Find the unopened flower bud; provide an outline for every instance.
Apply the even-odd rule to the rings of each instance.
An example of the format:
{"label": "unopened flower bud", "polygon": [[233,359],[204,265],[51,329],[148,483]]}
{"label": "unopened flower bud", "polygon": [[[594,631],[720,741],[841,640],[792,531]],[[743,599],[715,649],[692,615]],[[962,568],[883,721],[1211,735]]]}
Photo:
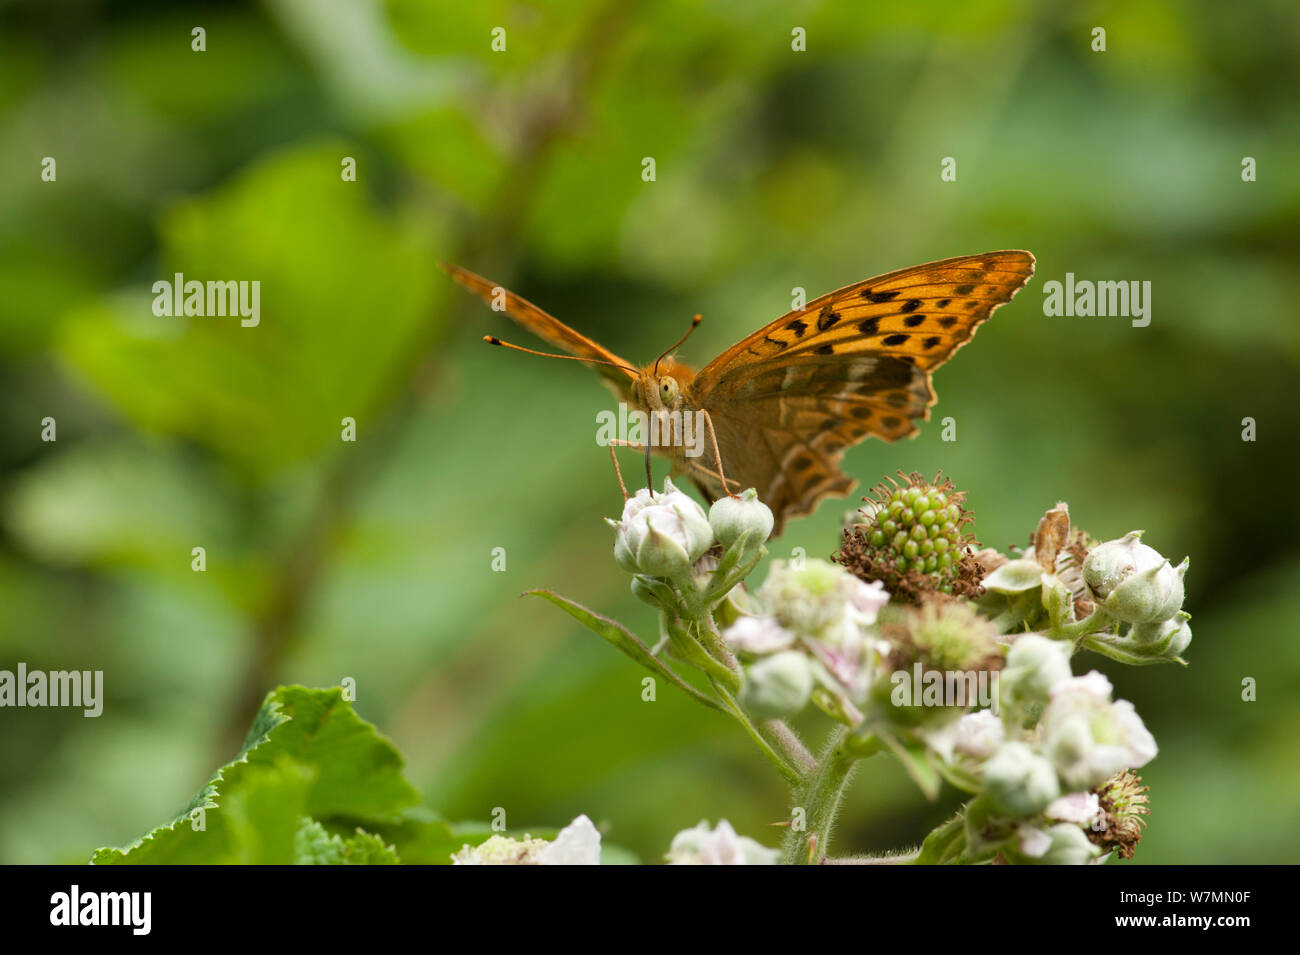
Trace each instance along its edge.
{"label": "unopened flower bud", "polygon": [[1130,665],[1142,665],[1169,662],[1185,664],[1181,654],[1191,642],[1192,632],[1187,623],[1191,615],[1181,612],[1170,619],[1152,623],[1136,623],[1124,634],[1095,634],[1088,638],[1087,646],[1097,652]]}
{"label": "unopened flower bud", "polygon": [[740,704],[747,712],[759,719],[779,718],[800,711],[807,702],[813,689],[813,674],[809,658],[799,651],[789,650],[765,657],[747,668],[739,697]]}
{"label": "unopened flower bud", "polygon": [[729,547],[746,532],[751,532],[751,546],[765,542],[774,528],[774,518],[771,510],[759,499],[755,490],[751,488],[744,491],[737,497],[723,496],[713,503],[708,514],[708,519],[715,537],[724,548]]}
{"label": "unopened flower bud", "polygon": [[998,808],[1009,815],[1020,817],[1032,815],[1040,811],[1059,795],[1060,789],[1055,768],[1048,760],[1034,752],[1026,743],[1010,742],[1002,745],[984,765],[984,780],[985,790]]}
{"label": "unopened flower bud", "polygon": [[658,577],[673,577],[688,572],[692,565],[712,546],[713,534],[703,510],[693,499],[679,491],[666,478],[664,493],[656,495],[641,490],[626,502],[622,520],[616,524],[615,559],[626,571]]}
{"label": "unopened flower bud", "polygon": [[1052,687],[1071,678],[1070,657],[1070,645],[1065,642],[1053,640],[1038,634],[1029,633],[1019,636],[1009,650],[1000,679],[1000,690],[1004,705],[1023,708],[1036,703],[1045,704],[1049,701]]}
{"label": "unopened flower bud", "polygon": [[1181,612],[1169,619],[1155,623],[1134,624],[1127,635],[1138,651],[1148,656],[1159,656],[1167,658],[1178,658],[1191,642],[1192,633],[1187,621],[1191,619],[1189,614]]}
{"label": "unopened flower bud", "polygon": [[1018,845],[1021,852],[1032,864],[1053,865],[1082,865],[1093,861],[1100,853],[1099,848],[1091,843],[1084,831],[1077,825],[1069,823],[1060,823],[1043,829],[1022,825],[1017,829]]}
{"label": "unopened flower bud", "polygon": [[1084,563],[1084,580],[1106,611],[1119,620],[1132,623],[1157,622],[1169,619],[1180,609],[1184,598],[1183,578],[1188,566],[1188,560],[1176,568],[1156,550],[1140,542],[1141,531],[1133,531],[1123,538],[1098,545],[1087,556]]}

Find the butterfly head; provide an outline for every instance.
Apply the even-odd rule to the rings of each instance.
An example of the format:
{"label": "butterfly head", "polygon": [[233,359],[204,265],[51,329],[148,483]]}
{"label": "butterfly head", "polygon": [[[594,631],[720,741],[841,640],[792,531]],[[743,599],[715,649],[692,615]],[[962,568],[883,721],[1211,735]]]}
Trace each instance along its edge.
{"label": "butterfly head", "polygon": [[685,403],[687,388],[694,376],[692,369],[668,356],[660,359],[653,365],[646,366],[638,376],[634,388],[636,395],[647,410],[655,412],[681,410]]}

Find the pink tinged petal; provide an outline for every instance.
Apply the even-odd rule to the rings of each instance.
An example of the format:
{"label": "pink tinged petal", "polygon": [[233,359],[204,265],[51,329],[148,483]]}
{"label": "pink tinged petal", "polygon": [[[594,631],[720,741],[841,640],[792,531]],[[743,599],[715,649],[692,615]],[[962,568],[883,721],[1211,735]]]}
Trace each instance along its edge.
{"label": "pink tinged petal", "polygon": [[1101,814],[1098,795],[1091,792],[1078,792],[1062,796],[1050,803],[1045,810],[1045,814],[1049,818],[1064,822],[1069,822],[1090,828]]}
{"label": "pink tinged petal", "polygon": [[789,648],[794,642],[794,634],[786,630],[770,617],[746,616],[739,619],[724,632],[723,638],[727,645],[741,651],[756,654],[768,654]]}
{"label": "pink tinged petal", "polygon": [[556,839],[539,852],[538,865],[599,865],[601,837],[599,832],[589,818],[584,814],[579,816],[559,833]]}

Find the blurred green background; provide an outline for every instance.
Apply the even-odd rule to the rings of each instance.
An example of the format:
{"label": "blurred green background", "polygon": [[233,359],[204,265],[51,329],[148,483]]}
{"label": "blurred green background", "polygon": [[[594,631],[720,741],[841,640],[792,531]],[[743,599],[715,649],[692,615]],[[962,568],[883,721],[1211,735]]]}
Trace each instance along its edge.
{"label": "blurred green background", "polygon": [[[641,702],[641,671],[551,606],[517,596],[531,586],[553,587],[650,635],[654,615],[630,596],[602,519],[621,505],[606,453],[593,442],[596,412],[611,401],[589,370],[484,348],[483,333],[538,344],[451,284],[434,263],[452,260],[489,275],[630,358],[645,362],[677,338],[697,310],[707,321],[680,354],[696,364],[788,309],[793,286],[818,293],[921,261],[1009,247],[1036,253],[1037,277],[937,379],[940,402],[917,440],[855,448],[845,466],[867,486],[898,469],[946,472],[966,491],[984,544],[1022,544],[1045,508],[1067,499],[1076,523],[1105,539],[1137,527],[1168,557],[1190,555],[1191,667],[1130,670],[1086,654],[1138,708],[1162,748],[1146,770],[1153,814],[1136,862],[1300,862],[1300,510],[1295,503],[1300,232],[1300,10],[1290,0],[1226,6],[1211,2],[649,3],[270,0],[262,5],[68,2],[0,5],[0,668],[103,669],[107,701],[99,720],[59,709],[0,710],[0,862],[81,861],[169,819],[235,750],[257,701],[277,683],[358,684],[357,708],[407,754],[409,778],[448,819],[483,819],[504,806],[511,827],[558,826],[584,811],[619,845],[655,861],[678,829],[721,816],[770,845],[787,807],[781,782],[734,725],[661,686],[657,703]],[[883,756],[864,765],[838,831],[839,851],[913,844],[957,805],[952,789],[930,805]],[[153,317],[151,284],[173,274],[261,281],[261,324]],[[1044,317],[1042,285],[1069,272],[1086,279],[1150,280],[1154,320]],[[829,554],[847,501],[829,501],[773,545],[774,556]],[[207,548],[207,573],[190,570],[192,547]],[[357,442],[340,441],[342,417],[357,418]],[[958,441],[940,441],[942,417],[957,419]],[[941,159],[957,158],[957,182],[940,181]],[[1241,702],[1244,677],[1258,680],[1258,702]],[[1258,161],[1258,182],[1241,181],[1244,156]],[[57,443],[41,442],[44,417],[57,419]],[[341,179],[343,156],[356,158],[358,182]],[[807,52],[791,51],[792,28],[807,30]],[[1258,441],[1242,441],[1242,418],[1257,419]],[[45,156],[57,159],[57,182],[39,178]],[[206,29],[206,53],[190,50],[193,27]],[[1095,26],[1107,29],[1107,52],[1090,49]],[[657,182],[640,179],[645,156],[656,158]],[[506,28],[506,52],[489,49],[496,26]]]}

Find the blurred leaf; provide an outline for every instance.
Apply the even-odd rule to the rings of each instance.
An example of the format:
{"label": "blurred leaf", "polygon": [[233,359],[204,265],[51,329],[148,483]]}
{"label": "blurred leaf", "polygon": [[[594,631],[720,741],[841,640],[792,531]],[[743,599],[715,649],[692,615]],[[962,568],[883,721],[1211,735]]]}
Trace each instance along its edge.
{"label": "blurred leaf", "polygon": [[148,285],[75,311],[60,347],[67,361],[143,428],[199,440],[255,475],[264,475],[339,443],[342,418],[354,417],[363,436],[376,400],[420,322],[429,320],[431,256],[420,239],[370,210],[361,184],[340,181],[340,162],[348,147],[301,147],[261,163],[212,196],[181,203],[163,224],[163,262],[156,279],[170,283],[177,272],[188,281],[260,281],[260,324],[244,327],[239,316],[155,317]]}
{"label": "blurred leaf", "polygon": [[[126,849],[102,848],[93,855],[95,864],[168,864],[234,862],[286,862],[296,859],[295,841],[303,815],[319,820],[338,816],[383,822],[398,819],[403,810],[419,801],[416,793],[401,776],[401,755],[369,724],[357,717],[339,689],[312,690],[285,686],[269,694],[238,757],[217,772],[210,783],[172,823],[159,827]],[[370,842],[354,844],[354,849],[370,858],[375,852]]]}

